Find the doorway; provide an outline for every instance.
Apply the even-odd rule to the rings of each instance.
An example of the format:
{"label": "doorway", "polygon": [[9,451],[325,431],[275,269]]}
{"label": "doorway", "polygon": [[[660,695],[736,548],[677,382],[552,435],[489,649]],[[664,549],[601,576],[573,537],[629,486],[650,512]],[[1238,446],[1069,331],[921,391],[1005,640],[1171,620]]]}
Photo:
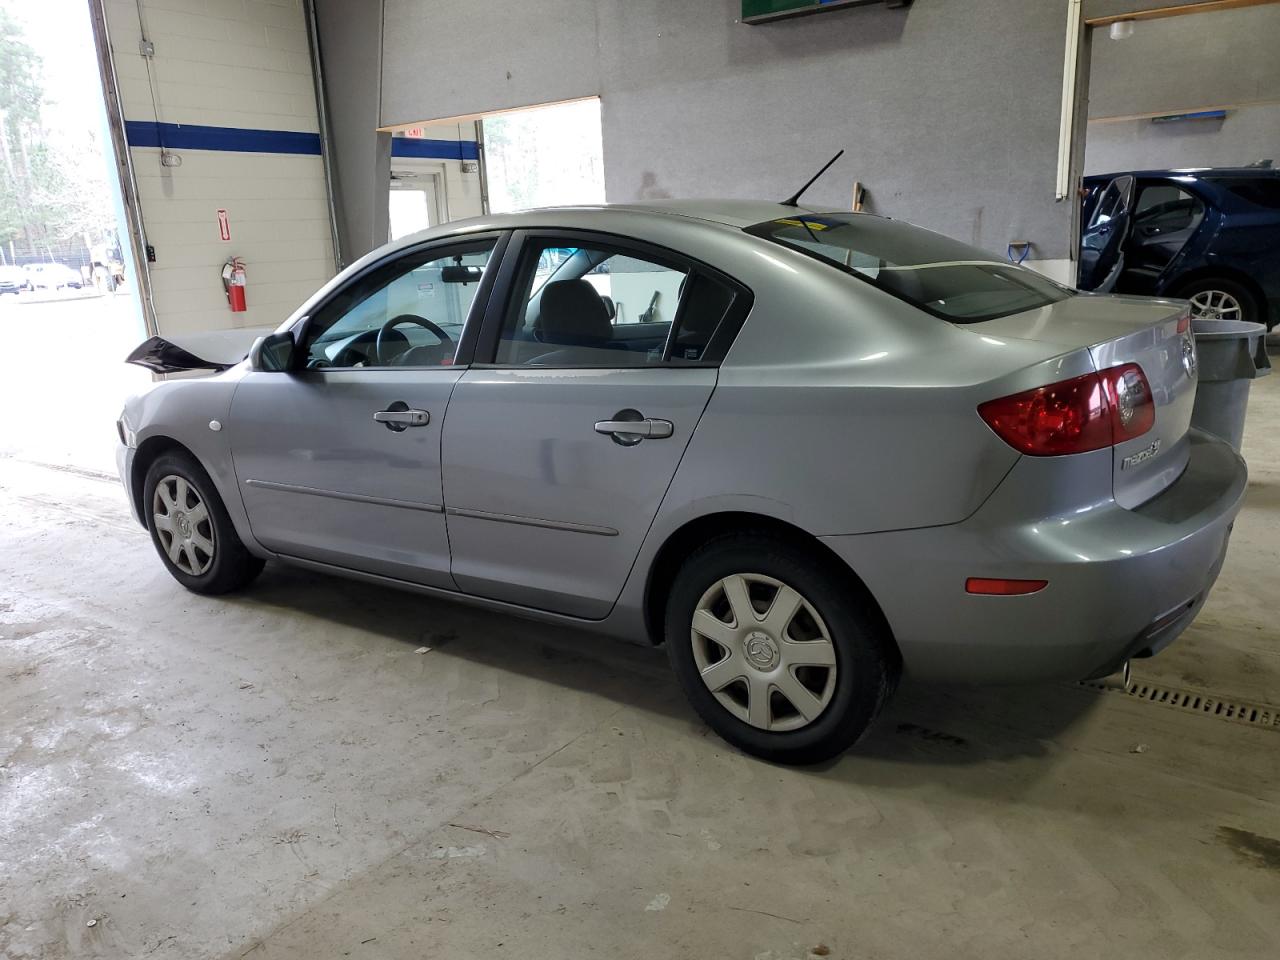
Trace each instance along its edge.
{"label": "doorway", "polygon": [[446,222],[445,207],[442,202],[444,191],[442,171],[435,169],[435,165],[417,165],[401,162],[393,165],[389,198],[389,239],[396,240],[408,235]]}

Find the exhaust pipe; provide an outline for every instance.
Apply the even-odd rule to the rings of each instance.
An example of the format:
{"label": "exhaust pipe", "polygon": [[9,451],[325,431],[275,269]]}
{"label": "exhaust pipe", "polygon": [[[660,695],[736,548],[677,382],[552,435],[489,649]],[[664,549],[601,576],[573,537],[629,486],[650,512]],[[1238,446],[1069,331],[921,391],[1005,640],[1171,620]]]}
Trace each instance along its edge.
{"label": "exhaust pipe", "polygon": [[1132,685],[1130,660],[1126,660],[1118,671],[1099,680],[1099,684],[1105,689],[1123,692],[1128,692]]}

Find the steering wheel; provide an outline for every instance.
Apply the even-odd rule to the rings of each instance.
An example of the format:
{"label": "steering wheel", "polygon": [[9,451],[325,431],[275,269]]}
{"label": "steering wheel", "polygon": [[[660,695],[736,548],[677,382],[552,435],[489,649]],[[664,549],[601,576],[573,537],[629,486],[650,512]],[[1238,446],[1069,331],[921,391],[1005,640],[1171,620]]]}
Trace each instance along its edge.
{"label": "steering wheel", "polygon": [[390,357],[384,355],[384,350],[389,339],[387,335],[393,328],[403,324],[412,324],[420,326],[428,330],[440,340],[443,346],[453,346],[454,342],[444,330],[432,321],[425,318],[410,314],[402,314],[387,320],[378,331],[374,345],[373,358],[375,363],[379,365],[386,365],[390,363]]}

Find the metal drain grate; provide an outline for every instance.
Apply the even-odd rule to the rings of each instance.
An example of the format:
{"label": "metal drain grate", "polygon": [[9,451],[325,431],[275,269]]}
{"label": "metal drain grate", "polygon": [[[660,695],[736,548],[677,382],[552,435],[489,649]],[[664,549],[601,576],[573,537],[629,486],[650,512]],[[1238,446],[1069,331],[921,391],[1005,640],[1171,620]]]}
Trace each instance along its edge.
{"label": "metal drain grate", "polygon": [[1127,689],[1097,681],[1086,681],[1081,685],[1094,689],[1120,693],[1132,698],[1237,723],[1280,730],[1280,708],[1244,703],[1221,699],[1207,694],[1182,690],[1144,681],[1133,681]]}

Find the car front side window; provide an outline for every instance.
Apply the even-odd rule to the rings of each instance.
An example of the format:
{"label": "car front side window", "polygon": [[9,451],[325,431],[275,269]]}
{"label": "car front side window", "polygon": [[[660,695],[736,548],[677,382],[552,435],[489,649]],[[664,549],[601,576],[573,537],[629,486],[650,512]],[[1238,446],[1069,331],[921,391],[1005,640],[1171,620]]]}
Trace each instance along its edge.
{"label": "car front side window", "polygon": [[485,240],[416,252],[379,267],[352,282],[319,309],[308,324],[302,351],[306,369],[389,367],[429,367],[453,364],[467,320],[497,241]]}

